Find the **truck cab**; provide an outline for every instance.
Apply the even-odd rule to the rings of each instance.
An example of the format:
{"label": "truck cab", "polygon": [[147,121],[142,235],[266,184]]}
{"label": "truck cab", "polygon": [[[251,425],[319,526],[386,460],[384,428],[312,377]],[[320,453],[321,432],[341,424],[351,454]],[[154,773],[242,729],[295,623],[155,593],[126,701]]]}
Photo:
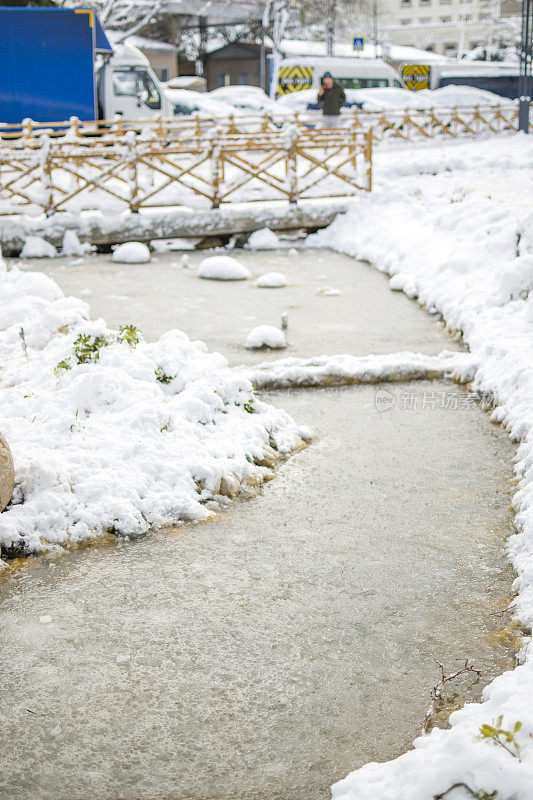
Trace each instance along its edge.
{"label": "truck cab", "polygon": [[98,115],[100,119],[111,119],[118,114],[128,120],[147,119],[160,116],[168,118],[173,116],[172,108],[159,81],[150,66],[148,60],[137,48],[127,42],[113,45],[113,55],[103,58],[97,67],[97,81]]}

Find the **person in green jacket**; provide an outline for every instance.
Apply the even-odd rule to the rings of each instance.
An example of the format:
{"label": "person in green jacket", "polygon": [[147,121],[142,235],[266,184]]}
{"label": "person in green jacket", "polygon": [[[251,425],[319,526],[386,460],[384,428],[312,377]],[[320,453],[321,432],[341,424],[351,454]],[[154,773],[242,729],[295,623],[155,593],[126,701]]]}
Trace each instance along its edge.
{"label": "person in green jacket", "polygon": [[325,72],[321,80],[321,85],[318,94],[318,102],[322,107],[322,128],[334,128],[339,126],[339,119],[340,111],[346,100],[346,96],[343,88],[335,82],[330,72]]}

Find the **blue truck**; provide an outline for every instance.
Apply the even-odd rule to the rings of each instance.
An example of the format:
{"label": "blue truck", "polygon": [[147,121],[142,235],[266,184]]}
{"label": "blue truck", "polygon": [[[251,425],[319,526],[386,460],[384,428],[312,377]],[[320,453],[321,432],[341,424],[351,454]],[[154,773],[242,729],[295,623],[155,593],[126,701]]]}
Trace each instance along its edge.
{"label": "blue truck", "polygon": [[29,7],[0,6],[0,43],[1,63],[0,86],[0,124],[20,124],[26,117],[38,122],[64,122],[75,116],[82,120],[109,119],[121,113],[126,120],[170,115],[169,103],[145,56],[133,46],[126,44],[112,46],[94,10],[85,8]]}

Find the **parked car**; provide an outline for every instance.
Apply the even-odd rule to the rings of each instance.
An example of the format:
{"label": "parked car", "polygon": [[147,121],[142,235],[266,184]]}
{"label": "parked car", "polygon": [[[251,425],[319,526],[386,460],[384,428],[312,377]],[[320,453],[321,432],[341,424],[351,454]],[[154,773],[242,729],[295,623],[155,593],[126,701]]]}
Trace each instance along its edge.
{"label": "parked car", "polygon": [[245,85],[230,86],[221,87],[208,93],[213,100],[222,101],[230,104],[243,113],[252,114],[261,114],[268,113],[269,117],[277,121],[281,125],[286,118],[292,117],[293,111],[289,109],[285,109],[269,97],[263,90],[258,87]]}
{"label": "parked car", "polygon": [[189,116],[197,113],[206,116],[216,118],[226,118],[231,113],[235,113],[235,109],[227,103],[213,98],[208,94],[186,89],[170,88],[168,84],[164,84],[164,89],[165,95],[170,103],[175,116]]}

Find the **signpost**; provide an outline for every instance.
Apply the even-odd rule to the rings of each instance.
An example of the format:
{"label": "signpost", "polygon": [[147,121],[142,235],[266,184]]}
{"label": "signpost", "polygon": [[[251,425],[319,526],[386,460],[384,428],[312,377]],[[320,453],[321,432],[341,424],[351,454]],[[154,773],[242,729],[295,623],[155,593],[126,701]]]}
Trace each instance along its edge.
{"label": "signpost", "polygon": [[353,47],[354,51],[363,51],[364,47],[364,37],[354,37],[353,42]]}

